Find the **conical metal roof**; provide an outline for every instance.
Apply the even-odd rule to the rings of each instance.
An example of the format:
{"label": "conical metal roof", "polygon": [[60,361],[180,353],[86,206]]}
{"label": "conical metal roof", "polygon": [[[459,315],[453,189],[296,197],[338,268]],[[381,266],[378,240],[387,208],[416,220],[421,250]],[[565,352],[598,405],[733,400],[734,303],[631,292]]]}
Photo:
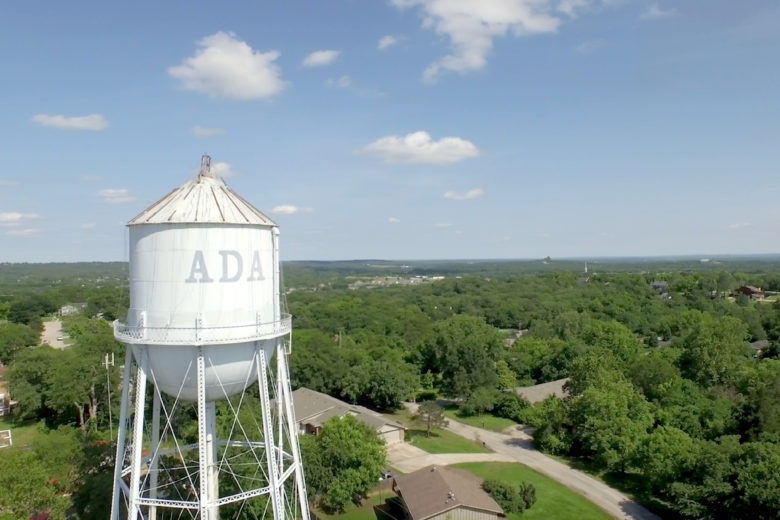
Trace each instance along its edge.
{"label": "conical metal roof", "polygon": [[272,226],[276,225],[272,220],[228,187],[223,180],[211,172],[211,157],[204,155],[201,162],[201,169],[196,178],[174,190],[132,219],[127,225],[174,223],[221,223]]}

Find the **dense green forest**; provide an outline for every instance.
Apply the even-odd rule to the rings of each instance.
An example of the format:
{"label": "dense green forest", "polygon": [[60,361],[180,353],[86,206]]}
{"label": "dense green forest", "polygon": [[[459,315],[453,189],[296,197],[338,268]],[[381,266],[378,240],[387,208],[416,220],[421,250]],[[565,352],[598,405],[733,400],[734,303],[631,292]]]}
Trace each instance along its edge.
{"label": "dense green forest", "polygon": [[[587,274],[582,261],[472,262],[293,262],[285,264],[286,305],[294,320],[291,374],[294,386],[304,386],[381,410],[395,409],[403,400],[436,396],[459,400],[463,413],[494,413],[535,427],[538,448],[565,457],[636,495],[666,518],[776,518],[780,507],[780,306],[772,293],[780,290],[780,260],[767,258],[629,260],[589,260]],[[13,424],[42,431],[30,447],[0,458],[0,480],[20,483],[7,487],[0,481],[0,510],[51,511],[54,517],[98,518],[105,515],[99,499],[109,493],[111,456],[107,411],[118,407],[120,377],[116,367],[107,375],[101,361],[105,352],[122,353],[123,347],[113,341],[109,321],[124,316],[127,307],[126,264],[0,265],[0,360],[9,367],[4,378],[18,404]],[[78,314],[63,320],[73,345],[63,351],[37,346],[42,319],[73,303],[84,303]],[[513,388],[568,377],[568,396],[530,406],[513,392]],[[766,300],[753,300],[735,290],[747,284],[764,288]],[[106,402],[107,379],[113,393],[111,404]],[[370,282],[369,288],[354,289],[356,281]]]}

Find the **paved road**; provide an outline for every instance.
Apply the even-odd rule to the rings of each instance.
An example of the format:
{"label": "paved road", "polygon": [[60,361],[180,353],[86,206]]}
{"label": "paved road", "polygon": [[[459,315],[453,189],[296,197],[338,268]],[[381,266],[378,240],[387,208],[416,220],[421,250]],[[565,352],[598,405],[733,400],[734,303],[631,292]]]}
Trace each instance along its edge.
{"label": "paved road", "polygon": [[63,349],[67,346],[62,339],[64,334],[61,321],[57,319],[43,322],[43,330],[41,336],[42,343],[46,343],[56,349]]}
{"label": "paved road", "polygon": [[[479,439],[497,453],[488,455],[502,455],[513,461],[519,462],[555,480],[588,499],[616,519],[641,520],[660,520],[660,518],[622,493],[584,473],[570,467],[539,452],[533,445],[533,438],[522,430],[513,430],[511,434],[499,433],[470,426],[450,419],[446,429],[469,439]],[[411,408],[416,408],[415,404],[407,404]],[[457,460],[449,463],[466,462]]]}

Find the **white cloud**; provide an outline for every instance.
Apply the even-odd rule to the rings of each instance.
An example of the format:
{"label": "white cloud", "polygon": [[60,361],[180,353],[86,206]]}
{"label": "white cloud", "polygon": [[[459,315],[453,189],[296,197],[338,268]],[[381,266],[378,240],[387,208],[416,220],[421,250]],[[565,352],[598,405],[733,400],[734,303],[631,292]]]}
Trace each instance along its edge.
{"label": "white cloud", "polygon": [[59,115],[37,114],[32,117],[32,122],[42,126],[71,130],[101,131],[108,127],[108,123],[102,114],[92,114],[84,116],[79,116],[67,117],[63,115]]}
{"label": "white cloud", "polygon": [[183,89],[206,93],[211,96],[242,100],[269,98],[283,90],[285,84],[281,77],[280,69],[274,62],[281,54],[277,51],[262,52],[253,50],[246,42],[238,40],[233,33],[218,32],[204,38],[198,42],[199,48],[193,56],[187,58],[179,65],[167,68],[169,75],[181,81]]}
{"label": "white cloud", "polygon": [[751,226],[751,224],[749,223],[734,223],[727,226],[727,229],[732,230],[737,230],[747,228]]}
{"label": "white cloud", "polygon": [[43,231],[38,228],[26,228],[24,229],[12,229],[6,232],[6,235],[13,236],[29,236],[37,234]]}
{"label": "white cloud", "polygon": [[641,19],[646,20],[656,20],[669,17],[675,15],[678,11],[674,8],[664,9],[657,3],[650,3],[645,9],[640,16]]}
{"label": "white cloud", "polygon": [[377,48],[379,50],[384,50],[388,48],[397,44],[398,42],[398,38],[392,35],[385,35],[378,41]]}
{"label": "white cloud", "polygon": [[191,133],[195,136],[201,138],[206,138],[211,137],[217,135],[222,135],[227,132],[223,129],[219,128],[196,126],[191,128]]}
{"label": "white cloud", "polygon": [[19,225],[23,222],[29,220],[33,220],[41,218],[38,214],[32,213],[8,212],[0,212],[0,226],[5,227],[15,227]]}
{"label": "white cloud", "polygon": [[349,88],[352,84],[351,76],[344,75],[338,78],[331,78],[327,80],[327,85],[332,87],[339,88]]}
{"label": "white cloud", "polygon": [[79,177],[81,181],[88,182],[98,182],[102,180],[104,178],[101,176],[88,174],[84,174]]}
{"label": "white cloud", "polygon": [[401,222],[401,221],[399,218],[395,217],[389,217],[388,219],[388,223],[393,224],[397,224]]}
{"label": "white cloud", "polygon": [[510,32],[517,36],[522,36],[556,32],[560,24],[560,19],[548,13],[552,7],[552,0],[489,0],[466,2],[451,0],[391,0],[397,8],[420,7],[423,21],[421,26],[449,39],[450,53],[430,64],[423,73],[423,80],[428,81],[435,81],[443,71],[463,73],[483,68],[492,49],[494,38],[505,36]]}
{"label": "white cloud", "polygon": [[443,229],[448,228],[452,226],[452,224],[448,222],[443,222],[441,223],[435,223],[434,226],[436,228]]}
{"label": "white cloud", "polygon": [[286,215],[292,215],[302,213],[309,213],[314,210],[311,208],[305,208],[292,205],[280,205],[273,208],[271,212],[275,214]]}
{"label": "white cloud", "polygon": [[135,197],[130,193],[128,189],[122,188],[118,189],[106,189],[100,190],[97,194],[103,201],[112,204],[118,204],[130,202],[135,200]]}
{"label": "white cloud", "polygon": [[306,56],[302,62],[302,66],[307,67],[316,67],[329,65],[337,59],[341,52],[337,50],[317,50]]}
{"label": "white cloud", "polygon": [[571,17],[577,17],[577,11],[586,7],[591,3],[590,0],[561,0],[561,1],[556,8],[556,10],[565,14]]}
{"label": "white cloud", "polygon": [[87,222],[80,225],[81,229],[87,230],[95,228],[96,224],[95,222]]}
{"label": "white cloud", "polygon": [[444,198],[457,201],[461,201],[472,200],[477,199],[483,197],[485,193],[483,189],[479,188],[475,188],[467,191],[464,193],[457,193],[453,191],[448,191],[444,193]]}
{"label": "white cloud", "polygon": [[223,179],[232,177],[236,174],[232,169],[229,163],[221,162],[211,163],[211,173]]}
{"label": "white cloud", "polygon": [[448,164],[458,162],[462,160],[479,156],[479,151],[475,145],[469,141],[456,137],[444,137],[435,142],[426,131],[417,131],[404,136],[394,135],[383,137],[363,148],[361,152],[381,157],[386,163]]}
{"label": "white cloud", "polygon": [[575,52],[581,55],[587,55],[591,54],[603,46],[604,42],[601,40],[591,40],[580,43],[574,47]]}

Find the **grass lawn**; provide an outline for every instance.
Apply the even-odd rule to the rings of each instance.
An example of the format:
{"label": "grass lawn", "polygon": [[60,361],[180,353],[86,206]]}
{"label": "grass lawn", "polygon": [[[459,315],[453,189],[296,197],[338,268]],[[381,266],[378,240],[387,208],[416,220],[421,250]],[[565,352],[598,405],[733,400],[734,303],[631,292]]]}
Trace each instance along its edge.
{"label": "grass lawn", "polygon": [[6,430],[10,429],[12,432],[13,447],[23,448],[29,446],[34,438],[39,434],[38,427],[38,423],[32,422],[20,424],[15,423],[9,417],[2,417],[0,420],[0,430]]}
{"label": "grass lawn", "polygon": [[482,428],[498,432],[501,432],[507,428],[517,426],[517,423],[509,419],[498,417],[488,414],[482,414],[470,416],[463,416],[459,414],[457,406],[448,406],[445,410],[445,416],[455,420],[475,427]]}
{"label": "grass lawn", "polygon": [[432,430],[430,439],[426,435],[426,431],[412,419],[408,410],[403,409],[392,413],[386,413],[385,416],[407,427],[406,436],[406,441],[410,444],[430,453],[438,454],[445,453],[489,453],[493,451],[474,440],[465,438],[443,429],[436,429]]}
{"label": "grass lawn", "polygon": [[392,501],[397,496],[388,488],[383,489],[379,485],[376,489],[370,492],[368,498],[365,499],[360,506],[351,503],[346,507],[344,512],[339,514],[328,514],[318,508],[313,509],[317,516],[324,520],[398,520],[399,514],[397,510],[398,506],[393,504]]}
{"label": "grass lawn", "polygon": [[427,437],[425,430],[411,429],[406,431],[406,439],[408,443],[429,453],[441,454],[442,453],[488,453],[493,451],[486,447],[480,443],[460,436],[449,431],[441,429],[433,429],[430,437]]}
{"label": "grass lawn", "polygon": [[609,520],[611,517],[589,501],[554,480],[550,479],[519,463],[485,462],[481,463],[472,463],[458,464],[454,466],[471,472],[484,479],[494,479],[505,482],[517,482],[524,481],[532,483],[536,489],[536,504],[522,515],[508,514],[508,520],[537,520],[556,518],[571,518],[579,520]]}

